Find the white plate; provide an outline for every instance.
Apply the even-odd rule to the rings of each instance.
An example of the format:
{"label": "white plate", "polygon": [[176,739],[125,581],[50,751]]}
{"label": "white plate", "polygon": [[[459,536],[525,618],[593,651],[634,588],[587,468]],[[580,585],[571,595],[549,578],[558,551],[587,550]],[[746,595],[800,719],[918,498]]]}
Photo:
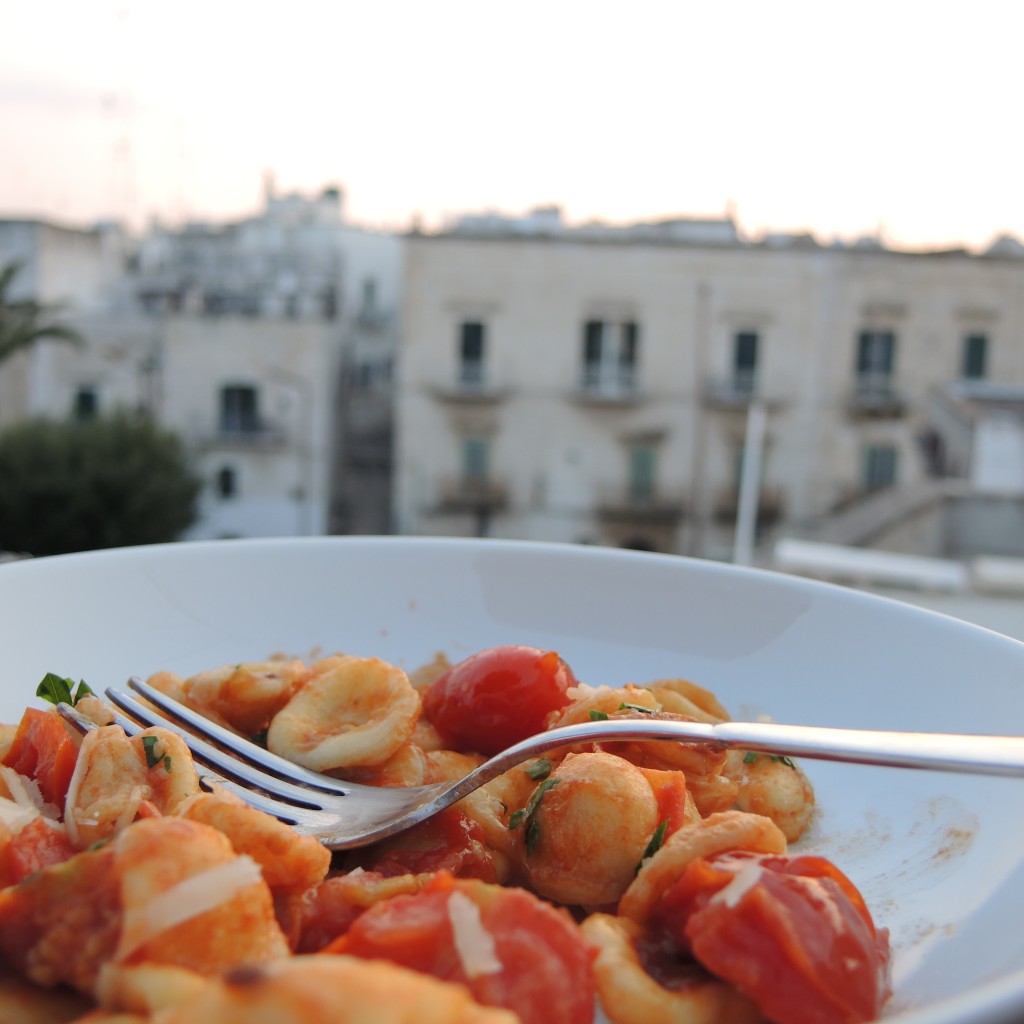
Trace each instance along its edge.
{"label": "white plate", "polygon": [[[618,685],[680,674],[712,688],[737,718],[766,713],[780,721],[934,731],[1024,733],[1024,644],[927,611],[825,584],[714,563],[608,549],[497,541],[409,538],[328,538],[217,542],[135,548],[18,562],[0,566],[0,628],[3,638],[0,720],[15,722],[46,671],[85,679],[96,689],[165,668],[184,675],[219,664],[283,653],[306,656],[338,650],[379,656],[411,669],[444,650],[453,660],[490,645],[519,642],[557,649],[585,683]],[[880,924],[892,929],[896,994],[888,1014],[907,1024],[1024,1019],[1024,873],[1021,817],[1024,781],[804,762],[819,794],[820,818],[801,847],[829,855],[860,885]]]}

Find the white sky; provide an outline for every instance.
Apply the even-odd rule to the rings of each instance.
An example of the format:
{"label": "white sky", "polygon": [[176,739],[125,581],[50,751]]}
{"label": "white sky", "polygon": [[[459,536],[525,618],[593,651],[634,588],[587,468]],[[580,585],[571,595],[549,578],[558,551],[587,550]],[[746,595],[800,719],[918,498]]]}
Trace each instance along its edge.
{"label": "white sky", "polygon": [[737,0],[539,0],[296,0],[268,5],[248,0],[0,0],[0,216],[36,215],[76,224],[111,215],[141,223],[156,213],[165,220],[246,215],[260,208],[263,172],[272,169],[279,189],[314,193],[332,182],[344,187],[352,220],[405,228],[416,214],[429,226],[448,214],[494,208],[517,214],[537,204],[558,203],[570,221],[722,214],[731,202],[744,232],[811,229],[824,241],[883,230],[891,244],[983,246],[1004,231],[1024,238],[1021,45],[1024,5],[1020,0]]}

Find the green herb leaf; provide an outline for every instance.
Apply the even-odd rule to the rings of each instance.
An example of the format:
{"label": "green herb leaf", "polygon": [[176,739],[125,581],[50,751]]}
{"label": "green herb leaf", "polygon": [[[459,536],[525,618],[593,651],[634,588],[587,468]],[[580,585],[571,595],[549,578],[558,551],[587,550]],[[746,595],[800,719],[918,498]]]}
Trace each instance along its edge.
{"label": "green herb leaf", "polygon": [[539,839],[539,824],[537,818],[532,818],[527,826],[525,836],[525,849],[528,856],[533,853]]}
{"label": "green herb leaf", "polygon": [[644,713],[645,714],[654,714],[654,709],[633,703],[622,702],[619,706],[619,710],[631,710]]}
{"label": "green herb leaf", "polygon": [[73,679],[66,677],[61,677],[54,673],[47,673],[37,687],[36,696],[54,704],[65,703],[74,705],[85,696],[93,695],[92,689],[81,679],[76,686]]}
{"label": "green herb leaf", "polygon": [[545,758],[539,758],[525,770],[526,774],[532,779],[537,781],[545,779],[550,775],[552,768],[551,762]]}
{"label": "green herb leaf", "polygon": [[771,760],[774,764],[780,762],[786,766],[795,769],[796,767],[795,763],[787,756],[779,755],[771,755]]}
{"label": "green herb leaf", "polygon": [[166,755],[163,759],[164,768],[167,773],[170,774],[172,770],[172,760],[170,755]]}
{"label": "green herb leaf", "polygon": [[610,715],[606,712],[598,710],[591,710],[589,713],[589,717],[591,721],[607,720]]}
{"label": "green herb leaf", "polygon": [[156,753],[155,749],[158,742],[158,737],[150,735],[141,737],[148,768],[152,768],[161,762],[162,757]]}
{"label": "green herb leaf", "polygon": [[640,861],[635,868],[634,874],[638,873],[644,861],[655,854],[661,847],[664,841],[665,834],[669,823],[668,818],[661,821],[644,850]]}
{"label": "green herb leaf", "polygon": [[751,751],[746,753],[743,758],[743,764],[752,764],[756,762],[758,755],[756,752]]}
{"label": "green herb leaf", "polygon": [[[529,821],[533,816],[545,793],[557,784],[558,779],[549,777],[543,780],[535,789],[525,807],[516,811],[510,816],[508,828],[512,830]],[[529,852],[529,844],[526,851]]]}

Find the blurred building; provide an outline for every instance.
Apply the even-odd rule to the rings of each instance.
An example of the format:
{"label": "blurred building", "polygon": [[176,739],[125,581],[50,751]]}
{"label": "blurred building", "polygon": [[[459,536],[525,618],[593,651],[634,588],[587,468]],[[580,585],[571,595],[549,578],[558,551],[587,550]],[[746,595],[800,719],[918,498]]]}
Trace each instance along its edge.
{"label": "blurred building", "polygon": [[[762,547],[787,534],[816,536],[885,496],[890,509],[853,543],[881,543],[899,521],[897,495],[931,492],[938,477],[958,476],[981,490],[1006,489],[1024,473],[1012,442],[976,417],[967,441],[935,413],[935,397],[987,382],[1024,387],[1024,258],[1007,239],[985,252],[893,252],[872,239],[852,246],[821,245],[809,236],[775,236],[754,242],[741,239],[730,219],[568,227],[550,208],[520,219],[486,215],[454,222],[444,231],[407,237],[397,408],[395,522],[402,533],[479,534],[629,546],[715,557],[732,557],[737,539],[744,451],[757,459],[752,523]],[[921,530],[907,543],[941,544],[945,539]],[[752,444],[750,410],[764,426]],[[982,449],[991,455],[989,473],[981,478]],[[951,457],[973,444],[970,460]]]}
{"label": "blurred building", "polygon": [[365,230],[344,221],[341,191],[330,187],[317,196],[277,195],[268,180],[263,211],[234,224],[192,224],[173,230],[155,223],[139,243],[114,245],[105,231],[80,231],[37,222],[0,222],[0,263],[17,257],[27,270],[17,280],[26,295],[62,304],[61,318],[85,336],[84,349],[46,342],[0,367],[0,425],[28,415],[89,417],[119,407],[146,409],[161,425],[182,435],[204,482],[199,517],[190,538],[318,534],[370,523],[382,531],[389,524],[390,404],[381,400],[379,382],[389,380],[399,283],[401,241],[393,234]]}
{"label": "blurred building", "polygon": [[205,484],[193,537],[343,533],[477,534],[638,547],[718,558],[735,558],[744,529],[761,558],[785,537],[935,556],[1024,555],[1024,246],[1004,237],[985,252],[893,252],[872,238],[852,245],[823,245],[807,234],[745,239],[729,217],[569,226],[554,206],[514,218],[495,212],[458,218],[437,233],[373,231],[347,222],[341,189],[282,196],[268,179],[262,210],[239,223],[155,225],[133,242],[111,225],[83,231],[34,221],[0,221],[0,261],[22,260],[22,293],[64,305],[64,317],[88,340],[84,350],[46,342],[0,366],[0,426],[31,414],[86,417],[122,406],[142,408],[185,439]]}

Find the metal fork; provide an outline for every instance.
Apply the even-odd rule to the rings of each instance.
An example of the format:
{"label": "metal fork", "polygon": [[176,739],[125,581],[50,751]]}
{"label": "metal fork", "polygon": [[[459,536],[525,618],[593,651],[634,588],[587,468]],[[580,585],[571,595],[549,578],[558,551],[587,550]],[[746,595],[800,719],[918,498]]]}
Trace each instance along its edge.
{"label": "metal fork", "polygon": [[[517,743],[457,781],[415,787],[376,787],[340,780],[299,767],[222,727],[134,677],[127,685],[166,714],[158,713],[122,689],[108,688],[105,695],[119,709],[114,720],[131,736],[150,726],[160,726],[179,735],[191,750],[202,784],[222,786],[252,805],[292,825],[298,833],[313,837],[334,851],[367,845],[405,830],[453,804],[508,769],[560,746],[579,743],[624,740],[668,740],[713,744],[753,752],[872,765],[1003,776],[1024,776],[1024,737],[878,731],[731,721],[712,724],[644,716],[612,718],[553,729]],[[97,727],[72,706],[59,703],[58,712],[83,733]]]}

